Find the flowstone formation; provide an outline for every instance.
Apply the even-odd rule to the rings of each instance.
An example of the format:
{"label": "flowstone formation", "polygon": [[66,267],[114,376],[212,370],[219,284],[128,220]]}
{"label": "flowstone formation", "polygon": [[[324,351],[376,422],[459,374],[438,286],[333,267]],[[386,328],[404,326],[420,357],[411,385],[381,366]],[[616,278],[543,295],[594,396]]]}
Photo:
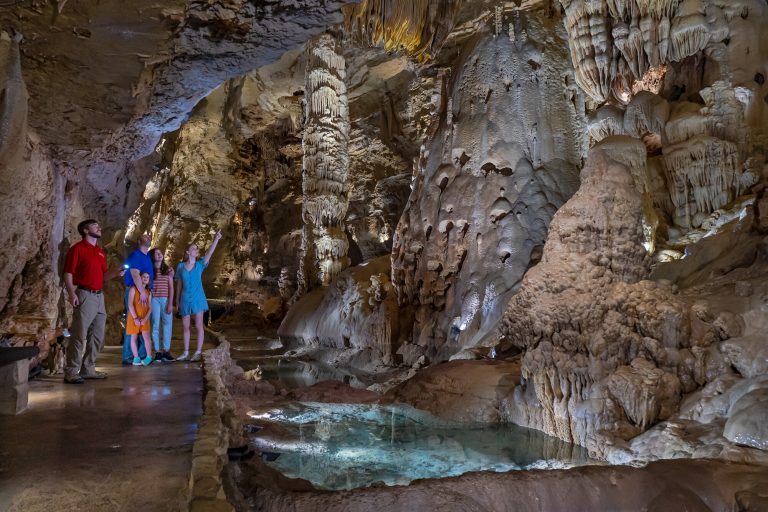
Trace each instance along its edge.
{"label": "flowstone formation", "polygon": [[628,167],[608,158],[602,150],[594,149],[582,173],[580,190],[554,216],[541,262],[527,273],[519,291],[508,304],[499,332],[522,350],[521,383],[507,403],[505,415],[509,421],[541,430],[565,440],[579,443],[602,457],[614,438],[629,439],[676,412],[683,394],[692,392],[706,380],[704,351],[716,335],[707,333],[711,327],[701,323],[694,338],[688,305],[673,294],[671,285],[647,280],[649,257],[643,246],[642,201]]}
{"label": "flowstone formation", "polygon": [[497,323],[505,306],[527,269],[539,259],[551,217],[577,188],[577,171],[584,148],[584,103],[570,73],[563,36],[555,20],[520,14],[508,17],[512,29],[495,38],[488,23],[469,41],[453,67],[442,70],[440,127],[423,148],[414,171],[412,194],[397,229],[392,258],[392,277],[401,308],[413,318],[406,361],[412,362],[423,354],[435,362],[484,342]]}

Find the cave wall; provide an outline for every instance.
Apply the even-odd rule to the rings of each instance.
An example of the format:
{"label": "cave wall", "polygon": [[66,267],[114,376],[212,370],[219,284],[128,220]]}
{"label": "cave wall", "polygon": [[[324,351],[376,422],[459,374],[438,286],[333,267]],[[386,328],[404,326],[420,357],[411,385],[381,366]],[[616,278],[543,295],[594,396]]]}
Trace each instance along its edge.
{"label": "cave wall", "polygon": [[625,135],[643,140],[648,150],[647,168],[639,171],[661,223],[656,222],[645,208],[649,224],[659,224],[663,248],[679,249],[678,239],[691,231],[710,228],[731,202],[766,177],[766,127],[768,123],[768,103],[764,84],[766,73],[766,42],[759,36],[767,27],[765,3],[750,0],[733,2],[691,0],[659,2],[653,5],[640,2],[579,2],[561,2],[565,10],[572,60],[580,86],[600,107],[591,116],[589,129],[592,140],[598,141],[613,135]]}
{"label": "cave wall", "polygon": [[56,167],[49,152],[34,131],[28,128],[28,95],[21,69],[19,46],[20,37],[13,37],[5,31],[0,33],[0,216],[4,225],[0,239],[0,259],[3,263],[0,269],[0,332],[13,339],[14,344],[40,344],[43,355],[47,350],[46,341],[53,336],[58,314],[58,263],[64,225],[66,179]]}
{"label": "cave wall", "polygon": [[576,189],[581,158],[585,150],[585,117],[583,97],[576,87],[570,67],[565,36],[557,20],[536,15],[510,14],[510,27],[496,37],[489,22],[478,27],[478,33],[465,46],[454,67],[442,71],[442,110],[439,130],[423,148],[413,176],[413,190],[397,228],[393,256],[393,281],[400,305],[413,315],[412,341],[432,359],[439,360],[483,342],[501,316],[504,307],[528,268],[540,257],[551,217]]}

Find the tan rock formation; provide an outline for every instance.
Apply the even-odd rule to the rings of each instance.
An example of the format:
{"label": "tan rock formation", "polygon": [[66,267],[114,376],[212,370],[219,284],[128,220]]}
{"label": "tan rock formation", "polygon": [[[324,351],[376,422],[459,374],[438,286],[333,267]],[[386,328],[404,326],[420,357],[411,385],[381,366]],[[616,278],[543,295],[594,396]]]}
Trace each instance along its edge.
{"label": "tan rock formation", "polygon": [[703,382],[693,370],[697,360],[691,344],[706,346],[708,338],[691,341],[690,315],[687,306],[673,295],[669,285],[644,280],[648,274],[647,253],[643,247],[642,202],[628,168],[608,158],[602,150],[594,149],[582,174],[582,185],[572,199],[556,213],[552,223],[541,263],[527,273],[519,292],[510,300],[500,332],[524,350],[521,368],[523,380],[508,402],[506,417],[515,423],[541,429],[550,434],[586,446],[595,453],[605,453],[604,436],[628,439],[677,411],[682,394],[692,391]]}
{"label": "tan rock formation", "polygon": [[522,27],[514,41],[506,37],[493,38],[487,25],[483,34],[469,40],[470,47],[455,64],[455,76],[448,71],[442,72],[441,113],[440,128],[423,150],[414,171],[412,190],[408,205],[398,225],[393,252],[393,281],[400,305],[413,314],[412,342],[422,347],[430,360],[443,360],[465,348],[482,344],[497,322],[506,304],[526,270],[539,258],[551,216],[576,188],[576,172],[583,150],[585,122],[581,98],[575,89],[567,89],[569,70],[563,44],[539,44],[544,41],[560,41],[557,27],[536,18],[520,16],[512,21]]}
{"label": "tan rock formation", "polygon": [[349,245],[344,223],[348,208],[349,134],[349,108],[346,82],[346,64],[339,41],[331,33],[325,33],[308,43],[305,86],[305,120],[302,144],[304,152],[302,217],[304,224],[302,234],[302,252],[297,280],[299,296],[318,285],[327,286],[336,275],[349,265]]}
{"label": "tan rock formation", "polygon": [[251,474],[242,475],[241,486],[251,489],[248,501],[270,512],[292,511],[335,510],[350,512],[363,512],[374,509],[384,512],[392,512],[421,507],[453,512],[470,510],[478,512],[529,512],[561,509],[565,506],[574,510],[663,510],[667,509],[700,511],[725,510],[735,505],[745,510],[763,510],[767,504],[763,489],[767,481],[764,467],[708,461],[659,461],[640,469],[627,466],[596,466],[563,471],[514,471],[506,473],[474,473],[455,478],[420,481],[406,487],[374,487],[343,492],[308,492],[306,488],[288,491],[258,484]]}
{"label": "tan rock formation", "polygon": [[400,323],[396,296],[390,278],[390,263],[387,255],[344,271],[327,287],[322,287],[308,293],[294,304],[286,315],[278,331],[281,338],[289,344],[297,342],[312,347],[322,347],[339,350],[324,351],[319,357],[332,360],[337,364],[349,365],[362,370],[380,370],[382,364],[393,364],[399,336]]}
{"label": "tan rock formation", "polygon": [[0,332],[12,337],[15,344],[39,344],[42,358],[47,354],[48,342],[53,338],[59,312],[58,266],[65,219],[65,205],[64,196],[67,179],[56,170],[48,150],[33,131],[28,130],[27,90],[22,74],[19,48],[20,34],[13,36],[0,31],[0,216],[4,226],[0,235]]}

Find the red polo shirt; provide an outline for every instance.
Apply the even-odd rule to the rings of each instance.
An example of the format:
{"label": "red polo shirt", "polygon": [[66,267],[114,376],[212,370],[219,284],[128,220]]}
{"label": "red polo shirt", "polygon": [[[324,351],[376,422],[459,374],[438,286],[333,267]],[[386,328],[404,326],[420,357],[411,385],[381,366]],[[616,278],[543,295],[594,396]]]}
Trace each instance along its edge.
{"label": "red polo shirt", "polygon": [[106,256],[103,250],[97,245],[92,245],[84,239],[73,245],[68,251],[64,268],[64,273],[71,273],[73,276],[73,282],[76,286],[86,288],[93,290],[103,290],[104,274],[107,270]]}

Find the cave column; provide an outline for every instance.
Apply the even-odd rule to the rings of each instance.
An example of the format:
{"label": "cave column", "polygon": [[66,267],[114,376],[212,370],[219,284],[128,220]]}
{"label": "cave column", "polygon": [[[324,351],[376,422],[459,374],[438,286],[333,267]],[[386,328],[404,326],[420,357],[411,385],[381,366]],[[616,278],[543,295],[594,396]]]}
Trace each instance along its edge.
{"label": "cave column", "polygon": [[348,244],[344,221],[348,208],[348,144],[349,120],[347,92],[345,83],[346,65],[341,49],[341,42],[330,33],[325,33],[309,42],[305,80],[305,122],[303,140],[303,199],[302,214],[304,226],[302,236],[302,252],[298,277],[298,296],[318,285],[328,285],[333,278],[349,265]]}

